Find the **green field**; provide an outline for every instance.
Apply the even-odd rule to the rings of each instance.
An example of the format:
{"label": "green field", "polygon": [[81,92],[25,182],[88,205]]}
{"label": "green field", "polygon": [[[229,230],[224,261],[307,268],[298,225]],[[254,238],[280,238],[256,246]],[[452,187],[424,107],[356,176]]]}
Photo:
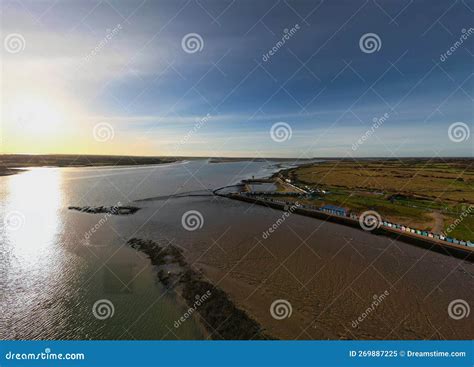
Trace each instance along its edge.
{"label": "green field", "polygon": [[[438,233],[445,232],[450,228],[449,235],[459,239],[474,240],[474,197],[474,159],[415,159],[391,160],[373,159],[371,160],[329,160],[325,162],[302,166],[282,172],[283,177],[290,178],[293,182],[315,189],[325,190],[326,194],[320,193],[318,198],[306,199],[310,205],[332,204],[345,207],[358,213],[368,210],[375,210],[386,220]],[[455,227],[449,227],[457,220]]]}

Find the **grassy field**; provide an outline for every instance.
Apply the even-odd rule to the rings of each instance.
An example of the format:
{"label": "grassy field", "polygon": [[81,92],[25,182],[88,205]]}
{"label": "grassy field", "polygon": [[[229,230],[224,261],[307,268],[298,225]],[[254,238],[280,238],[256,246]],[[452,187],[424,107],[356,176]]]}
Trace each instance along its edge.
{"label": "grassy field", "polygon": [[375,209],[384,219],[440,233],[445,231],[458,219],[457,225],[451,229],[449,235],[463,240],[474,240],[474,210],[469,206],[474,204],[474,159],[465,159],[439,159],[433,160],[423,159],[383,160],[334,160],[302,166],[282,172],[283,176],[301,185],[306,185],[312,188],[329,191],[325,194],[321,194],[319,198],[309,199],[312,205],[331,204],[342,206],[358,212]]}

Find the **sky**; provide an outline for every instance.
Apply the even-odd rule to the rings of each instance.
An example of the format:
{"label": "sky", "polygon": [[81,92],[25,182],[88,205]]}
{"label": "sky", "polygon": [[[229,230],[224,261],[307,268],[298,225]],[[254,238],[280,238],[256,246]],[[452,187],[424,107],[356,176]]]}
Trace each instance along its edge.
{"label": "sky", "polygon": [[474,0],[366,0],[305,1],[301,0],[268,1],[240,0],[123,0],[79,1],[1,0],[1,56],[1,144],[3,153],[51,153],[245,157],[422,157],[474,156],[474,86]]}

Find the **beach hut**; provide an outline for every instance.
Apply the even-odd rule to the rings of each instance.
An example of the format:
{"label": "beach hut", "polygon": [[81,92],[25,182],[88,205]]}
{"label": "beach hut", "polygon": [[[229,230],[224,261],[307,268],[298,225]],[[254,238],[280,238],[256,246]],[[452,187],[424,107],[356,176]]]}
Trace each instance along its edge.
{"label": "beach hut", "polygon": [[320,208],[320,210],[333,214],[341,216],[346,216],[346,212],[347,212],[345,208],[343,208],[328,204]]}

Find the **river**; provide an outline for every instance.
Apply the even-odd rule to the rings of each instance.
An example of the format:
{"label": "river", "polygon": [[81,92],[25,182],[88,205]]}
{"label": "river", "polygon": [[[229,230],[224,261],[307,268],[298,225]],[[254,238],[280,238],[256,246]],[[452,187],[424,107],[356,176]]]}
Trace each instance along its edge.
{"label": "river", "polygon": [[[126,245],[130,237],[144,238],[181,247],[188,261],[208,279],[228,293],[237,306],[259,322],[275,337],[308,339],[435,338],[458,339],[473,337],[468,320],[453,320],[446,311],[451,301],[462,298],[472,306],[473,264],[352,228],[295,215],[286,218],[269,239],[263,239],[261,234],[282,217],[282,212],[214,196],[209,190],[237,183],[246,178],[267,176],[279,169],[275,162],[236,162],[212,163],[207,159],[163,165],[125,167],[33,168],[16,175],[1,177],[0,266],[0,339],[203,339],[209,334],[193,316],[174,327],[187,308],[181,299],[158,283],[155,270],[145,256]],[[71,211],[68,206],[118,205],[137,205],[142,209],[130,216],[109,216]],[[276,320],[268,310],[275,299],[286,299],[292,306],[292,316],[286,320]],[[374,296],[389,293],[373,315],[365,316],[360,324],[353,328],[353,322],[371,306]],[[183,223],[183,214],[197,211],[201,217],[198,230],[189,230]],[[104,320],[93,312],[98,301],[113,306]]]}
{"label": "river", "polygon": [[[267,163],[244,162],[212,164],[207,159],[154,166],[63,168],[32,168],[13,176],[0,177],[2,190],[0,200],[2,217],[0,231],[0,305],[3,321],[0,325],[0,338],[5,339],[147,339],[202,338],[204,333],[192,318],[177,329],[172,328],[173,322],[183,315],[185,308],[156,282],[156,276],[148,260],[125,244],[130,236],[146,233],[157,222],[148,210],[139,211],[133,218],[76,213],[66,209],[71,205],[88,206],[128,204],[138,199],[198,191],[208,195],[205,190],[227,185],[255,175],[267,175],[276,169]],[[153,208],[157,216],[173,209],[175,225],[164,228],[164,235],[170,239],[189,234],[181,225],[181,212],[185,212],[189,204],[185,199],[167,199]],[[95,302],[103,299],[110,300],[114,308],[114,316],[106,320],[97,320],[91,311]],[[102,219],[103,223],[92,236],[86,234]]]}

